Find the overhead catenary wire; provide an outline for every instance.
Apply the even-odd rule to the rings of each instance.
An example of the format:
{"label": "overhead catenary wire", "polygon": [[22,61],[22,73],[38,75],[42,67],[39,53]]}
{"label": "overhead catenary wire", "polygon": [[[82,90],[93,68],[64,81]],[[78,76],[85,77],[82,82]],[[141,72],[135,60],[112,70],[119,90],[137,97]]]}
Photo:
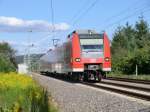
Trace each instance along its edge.
{"label": "overhead catenary wire", "polygon": [[[134,7],[132,6],[135,6],[135,3],[137,6],[137,2],[138,3],[142,0],[138,0],[128,6],[127,8],[121,11],[116,14],[109,17],[104,20],[103,23],[107,22],[113,19],[122,15],[127,12]],[[137,8],[136,8],[132,10],[137,10]]]}
{"label": "overhead catenary wire", "polygon": [[[107,29],[104,29],[108,27],[109,28],[113,26],[109,25],[113,23],[111,23],[106,25],[104,24],[107,23],[119,17],[121,17],[121,15],[125,15],[125,13],[129,13],[128,14],[132,11],[130,10],[134,10],[134,11],[139,9],[139,7],[134,7],[140,5],[141,7],[141,5],[140,1],[142,0],[136,0],[135,2],[131,2],[133,3],[131,4],[126,8],[123,10],[122,10],[116,14],[109,17],[105,19],[104,20],[101,24],[97,25],[100,26],[102,27],[100,28],[104,28],[100,30],[105,30]],[[146,5],[148,4],[144,2],[144,4],[141,4],[145,6]],[[148,0],[144,0],[146,1]],[[109,27],[107,26],[111,26]],[[139,5],[139,3],[140,3],[140,4]]]}
{"label": "overhead catenary wire", "polygon": [[44,41],[49,38],[50,35],[51,37],[51,34],[49,33],[43,36],[40,36],[43,38],[35,42],[33,42],[37,45],[43,42]]}
{"label": "overhead catenary wire", "polygon": [[96,4],[99,0],[96,0],[93,2],[92,3],[82,14],[81,13],[79,17],[78,15],[78,18],[73,22],[73,26],[75,26],[75,23],[76,25],[78,21],[90,11]]}
{"label": "overhead catenary wire", "polygon": [[[74,26],[73,24],[74,22],[80,15],[81,14],[83,13],[84,9],[87,9],[85,8],[89,5],[86,5],[92,0],[84,0],[84,1],[81,6],[77,9],[75,13],[71,18],[69,21],[70,24],[71,22],[71,27],[75,27]],[[70,28],[69,32],[68,30],[69,33],[72,32],[72,29]]]}
{"label": "overhead catenary wire", "polygon": [[82,5],[76,12],[72,17],[70,21],[72,22],[72,20],[76,19],[84,10],[83,9],[87,7],[84,7],[88,5],[86,4],[91,0],[85,0],[85,1]]}
{"label": "overhead catenary wire", "polygon": [[145,7],[141,9],[136,11],[136,12],[133,13],[129,15],[124,17],[125,18],[121,18],[121,19],[110,24],[104,27],[104,29],[109,28],[115,25],[116,24],[117,24],[131,17],[141,13],[141,10],[143,14],[144,13],[148,11],[150,11],[150,9],[149,8],[145,10],[142,10],[146,8],[147,7]]}

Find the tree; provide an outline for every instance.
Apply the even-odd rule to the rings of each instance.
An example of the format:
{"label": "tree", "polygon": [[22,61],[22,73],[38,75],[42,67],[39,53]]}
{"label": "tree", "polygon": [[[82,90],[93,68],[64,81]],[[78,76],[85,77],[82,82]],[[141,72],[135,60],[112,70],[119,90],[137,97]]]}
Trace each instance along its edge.
{"label": "tree", "polygon": [[8,43],[4,42],[0,43],[0,72],[6,72],[15,71],[17,67],[17,65],[15,61],[15,57],[14,59],[15,55],[15,52]]}
{"label": "tree", "polygon": [[142,16],[138,22],[136,22],[135,29],[136,33],[135,31],[136,38],[135,36],[136,40],[136,43],[138,48],[140,48],[144,47],[145,40],[146,42],[148,38],[147,38],[149,34],[149,29],[148,25],[146,21],[145,22]]}
{"label": "tree", "polygon": [[112,41],[112,45],[111,49],[112,53],[112,58],[113,70],[116,71],[124,72],[128,70],[126,66],[128,64],[128,60],[130,59],[132,54],[130,53],[135,47],[134,37],[135,31],[132,27],[133,26],[131,26],[127,23],[125,27],[118,27],[118,29],[116,31]]}
{"label": "tree", "polygon": [[133,27],[127,23],[126,26],[122,27],[119,27],[115,32],[112,42],[112,47],[111,45],[112,53],[112,60],[113,70],[128,74],[132,74],[135,73],[135,66],[138,65],[138,72],[141,74],[146,74],[150,73],[150,33],[149,28],[147,22],[142,19],[144,18],[140,18],[140,19],[137,23],[136,21],[135,27]]}

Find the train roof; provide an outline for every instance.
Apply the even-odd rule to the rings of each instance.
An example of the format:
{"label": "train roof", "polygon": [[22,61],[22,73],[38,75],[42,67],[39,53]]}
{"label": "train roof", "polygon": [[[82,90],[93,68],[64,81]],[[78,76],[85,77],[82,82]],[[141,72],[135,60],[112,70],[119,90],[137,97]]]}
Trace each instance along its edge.
{"label": "train roof", "polygon": [[86,29],[88,30],[82,29],[78,29],[74,31],[73,32],[73,33],[84,34],[101,34],[95,31],[96,30],[92,30]]}
{"label": "train roof", "polygon": [[73,33],[77,33],[78,34],[80,38],[103,38],[104,33],[99,33],[94,30],[77,30],[73,31]]}

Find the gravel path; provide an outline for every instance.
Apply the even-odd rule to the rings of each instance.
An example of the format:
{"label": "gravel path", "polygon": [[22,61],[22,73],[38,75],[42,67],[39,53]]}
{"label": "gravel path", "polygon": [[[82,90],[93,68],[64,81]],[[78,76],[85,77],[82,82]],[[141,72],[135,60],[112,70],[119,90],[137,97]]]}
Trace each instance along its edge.
{"label": "gravel path", "polygon": [[45,76],[37,75],[33,75],[33,78],[37,80],[42,86],[46,87],[51,94],[54,99],[58,104],[61,112],[150,112],[150,107],[149,103],[143,103],[132,100],[122,97],[118,95],[108,93],[102,90],[102,91],[85,86],[80,85],[82,84],[75,83],[71,83],[63,81],[49,77]]}

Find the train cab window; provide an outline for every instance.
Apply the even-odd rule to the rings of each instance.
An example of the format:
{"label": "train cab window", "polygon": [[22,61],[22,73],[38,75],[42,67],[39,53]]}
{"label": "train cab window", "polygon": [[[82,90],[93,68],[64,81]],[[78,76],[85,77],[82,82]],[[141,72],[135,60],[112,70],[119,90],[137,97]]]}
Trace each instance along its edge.
{"label": "train cab window", "polygon": [[103,39],[80,39],[80,42],[82,51],[88,51],[86,50],[93,51],[99,51],[103,52]]}
{"label": "train cab window", "polygon": [[94,50],[103,51],[103,45],[81,45],[83,51],[84,50]]}

